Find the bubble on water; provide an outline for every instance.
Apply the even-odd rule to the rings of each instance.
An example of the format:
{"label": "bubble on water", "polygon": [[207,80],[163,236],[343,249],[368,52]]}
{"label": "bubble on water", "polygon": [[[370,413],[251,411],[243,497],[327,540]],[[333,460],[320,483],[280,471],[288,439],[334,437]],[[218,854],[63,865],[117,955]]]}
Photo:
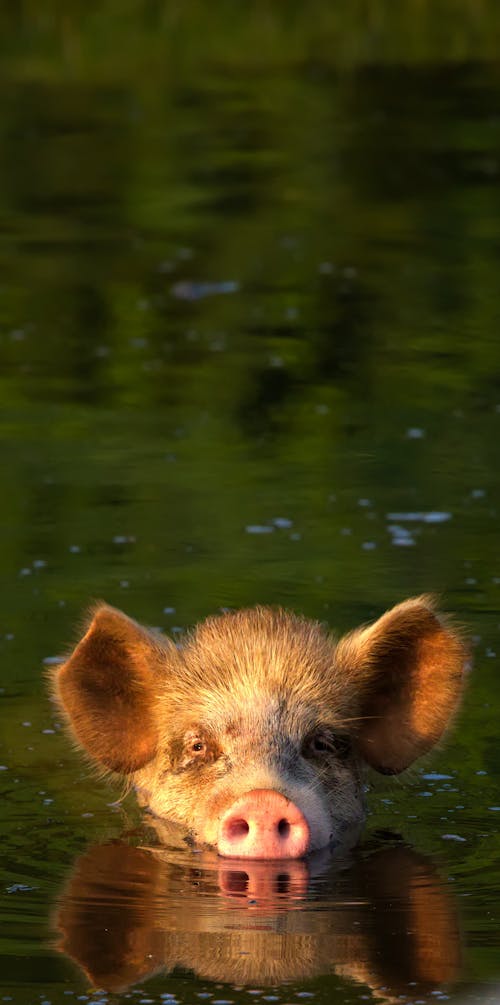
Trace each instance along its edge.
{"label": "bubble on water", "polygon": [[43,664],[47,666],[55,665],[61,662],[61,661],[60,657],[55,656],[51,656],[43,659]]}
{"label": "bubble on water", "polygon": [[371,541],[367,541],[362,543],[362,549],[366,551],[370,551],[376,549],[377,545],[376,542]]}
{"label": "bubble on water", "polygon": [[81,551],[81,547],[77,545],[70,545],[68,549],[70,553],[75,554],[79,554]]}
{"label": "bubble on water", "polygon": [[487,807],[488,810],[494,812],[500,812],[500,806],[491,806]]}
{"label": "bubble on water", "polygon": [[456,834],[450,833],[440,835],[443,840],[447,840],[459,842],[465,842],[466,838]]}
{"label": "bubble on water", "polygon": [[290,529],[293,525],[293,521],[287,518],[281,517],[275,517],[272,522],[274,526],[280,529]]}
{"label": "bubble on water", "polygon": [[452,780],[454,777],[447,774],[443,774],[436,772],[430,772],[426,773],[422,773],[421,776],[424,780],[435,781]]}
{"label": "bubble on water", "polygon": [[419,427],[411,427],[406,430],[406,437],[409,439],[421,439],[425,437],[425,430]]}
{"label": "bubble on water", "polygon": [[233,281],[207,282],[203,282],[192,280],[180,280],[172,285],[170,289],[170,294],[177,299],[194,302],[211,296],[232,294],[238,292],[240,288],[240,283]]}
{"label": "bubble on water", "polygon": [[415,522],[421,522],[431,524],[442,523],[451,519],[452,514],[446,511],[404,511],[400,512],[391,512],[386,514],[386,519],[392,521]]}
{"label": "bubble on water", "polygon": [[390,524],[387,528],[388,532],[390,533],[392,538],[391,542],[394,546],[405,547],[409,547],[415,545],[415,540],[411,533],[404,527],[398,524]]}
{"label": "bubble on water", "polygon": [[27,567],[23,568],[19,571],[19,576],[21,577],[25,577],[31,575],[32,571],[30,568]]}
{"label": "bubble on water", "polygon": [[473,489],[470,494],[472,499],[481,499],[485,497],[486,493],[487,492],[483,489],[479,488],[477,489]]}
{"label": "bubble on water", "polygon": [[370,499],[366,498],[359,498],[358,501],[358,505],[364,508],[373,506],[372,505],[372,503]]}
{"label": "bubble on water", "polygon": [[47,564],[46,560],[40,559],[35,559],[32,564],[34,569],[38,569],[45,568]]}
{"label": "bubble on water", "polygon": [[248,534],[258,535],[269,534],[274,531],[274,527],[269,525],[247,525],[245,528],[245,532]]}
{"label": "bubble on water", "polygon": [[176,613],[176,608],[174,607],[168,606],[163,608],[163,613],[169,615]]}

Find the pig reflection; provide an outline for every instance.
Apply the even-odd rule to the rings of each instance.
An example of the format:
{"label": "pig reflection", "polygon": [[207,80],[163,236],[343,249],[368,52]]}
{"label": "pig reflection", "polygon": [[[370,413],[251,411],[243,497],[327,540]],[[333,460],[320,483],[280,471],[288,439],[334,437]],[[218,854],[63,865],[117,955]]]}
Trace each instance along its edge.
{"label": "pig reflection", "polygon": [[458,705],[465,657],[464,646],[455,628],[437,613],[430,598],[420,596],[395,607],[370,626],[364,627],[335,642],[319,624],[278,609],[254,608],[207,619],[178,647],[159,634],[145,629],[105,604],[96,608],[85,636],[56,674],[55,691],[78,742],[99,765],[131,778],[142,802],[158,817],[173,820],[187,828],[196,842],[213,846],[221,856],[252,858],[300,858],[320,848],[355,842],[364,816],[363,771],[365,764],[387,774],[399,773],[433,746],[445,729]]}
{"label": "pig reflection", "polygon": [[[58,947],[81,967],[95,987],[117,992],[158,972],[181,967],[204,979],[242,985],[274,985],[332,974],[365,984],[387,1001],[406,991],[410,982],[417,983],[418,997],[458,978],[461,952],[454,899],[428,860],[404,846],[382,848],[359,858],[349,870],[330,872],[314,858],[282,862],[218,859],[160,854],[116,843],[94,846],[77,861],[60,901],[55,923],[60,935]],[[323,875],[310,880],[315,869]]]}

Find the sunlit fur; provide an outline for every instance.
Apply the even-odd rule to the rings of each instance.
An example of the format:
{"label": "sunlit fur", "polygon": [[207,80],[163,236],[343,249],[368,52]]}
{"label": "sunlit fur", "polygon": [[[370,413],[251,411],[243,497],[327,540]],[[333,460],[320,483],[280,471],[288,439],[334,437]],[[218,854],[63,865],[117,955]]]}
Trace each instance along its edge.
{"label": "sunlit fur", "polygon": [[[296,804],[307,820],[311,831],[310,850],[343,842],[347,833],[356,839],[364,815],[362,773],[365,761],[382,772],[398,773],[435,743],[452,717],[460,696],[465,650],[458,632],[437,615],[429,598],[418,598],[398,605],[369,627],[355,631],[336,644],[320,624],[281,610],[259,607],[209,618],[188,635],[179,648],[104,605],[94,612],[87,634],[57,674],[56,692],[78,741],[96,761],[131,778],[142,800],[157,816],[178,821],[199,842],[217,845],[220,817],[240,796],[257,789],[274,789]],[[326,749],[316,749],[311,737],[333,738]]]}

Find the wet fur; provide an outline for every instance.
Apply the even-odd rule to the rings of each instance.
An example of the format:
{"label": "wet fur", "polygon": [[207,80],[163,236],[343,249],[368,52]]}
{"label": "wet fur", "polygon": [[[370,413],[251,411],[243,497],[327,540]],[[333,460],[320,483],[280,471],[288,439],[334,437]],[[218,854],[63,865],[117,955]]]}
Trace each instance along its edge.
{"label": "wet fur", "polygon": [[[355,836],[363,819],[363,766],[367,764],[383,773],[399,773],[435,744],[453,717],[459,702],[467,653],[460,632],[437,612],[430,597],[410,599],[384,614],[375,624],[356,630],[336,643],[320,624],[279,609],[258,607],[209,618],[185,638],[179,648],[166,638],[141,627],[121,613],[103,604],[93,610],[86,634],[71,655],[55,672],[54,689],[77,743],[99,764],[132,780],[141,799],[157,816],[178,821],[201,842],[216,845],[220,817],[242,794],[257,789],[276,789],[298,806],[311,826],[312,849],[338,842],[348,828]],[[315,751],[314,737],[331,737],[331,750]]]}

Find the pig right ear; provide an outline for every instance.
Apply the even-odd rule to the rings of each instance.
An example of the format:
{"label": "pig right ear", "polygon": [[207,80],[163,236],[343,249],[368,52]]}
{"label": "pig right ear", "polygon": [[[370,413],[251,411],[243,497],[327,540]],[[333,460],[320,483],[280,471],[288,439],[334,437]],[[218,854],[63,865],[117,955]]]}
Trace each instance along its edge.
{"label": "pig right ear", "polygon": [[95,610],[88,630],[67,661],[55,671],[55,694],[68,719],[77,740],[91,757],[109,769],[122,773],[134,772],[149,762],[155,755],[157,744],[157,728],[155,710],[155,676],[161,657],[169,659],[168,640],[158,639],[120,612],[104,604]]}
{"label": "pig right ear", "polygon": [[340,641],[337,651],[337,661],[358,697],[359,717],[357,745],[364,759],[379,772],[393,774],[401,772],[436,743],[450,722],[459,704],[469,651],[456,627],[436,611],[432,597],[416,597],[398,605],[387,612],[372,625],[354,632]]}

